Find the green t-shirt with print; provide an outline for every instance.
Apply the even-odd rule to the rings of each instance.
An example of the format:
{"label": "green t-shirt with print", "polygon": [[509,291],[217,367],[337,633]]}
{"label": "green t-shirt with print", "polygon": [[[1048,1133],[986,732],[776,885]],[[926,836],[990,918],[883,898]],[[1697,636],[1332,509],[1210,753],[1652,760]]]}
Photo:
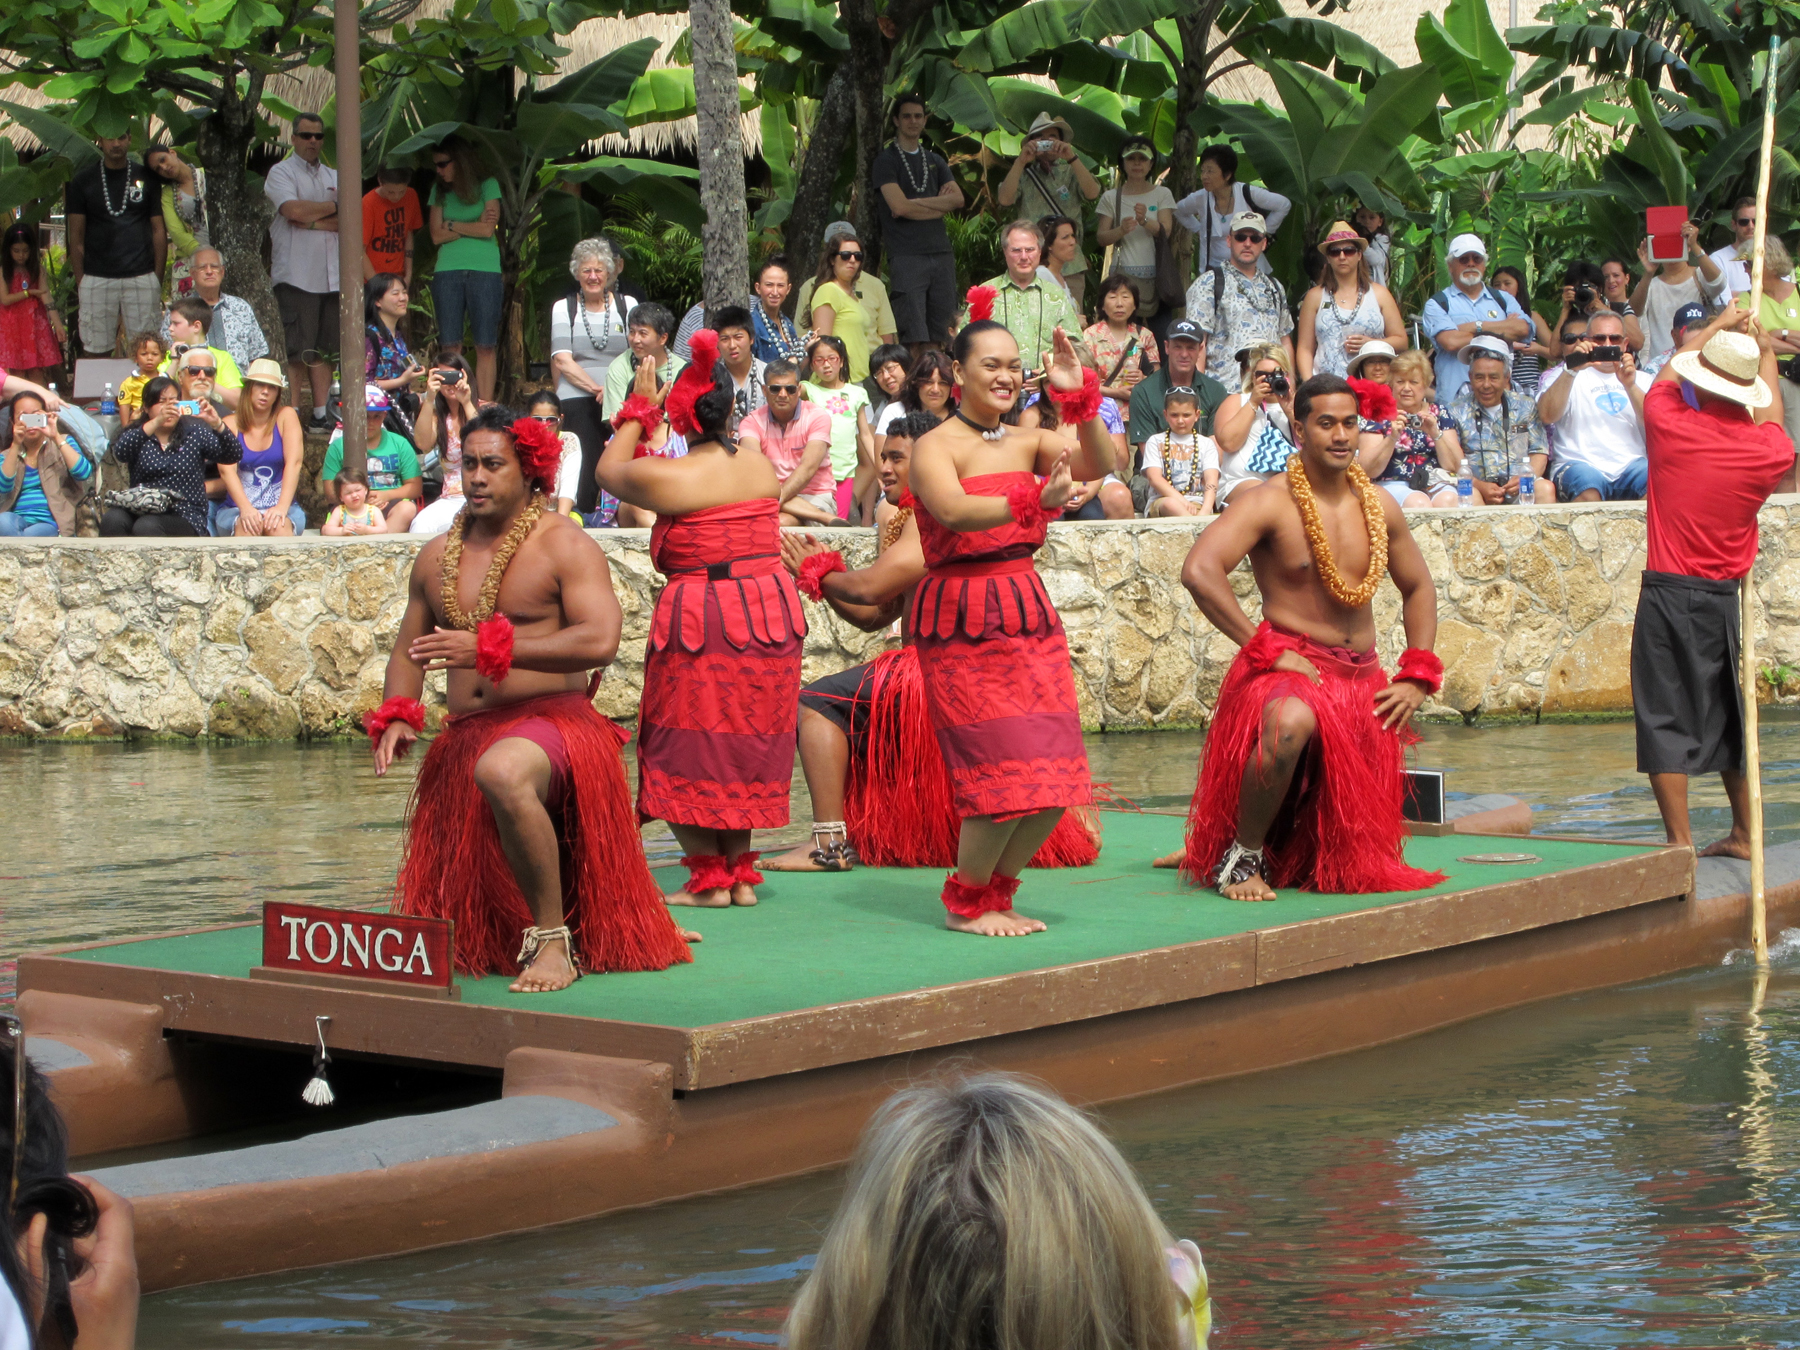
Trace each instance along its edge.
{"label": "green t-shirt with print", "polygon": [[[368,449],[367,473],[371,491],[391,491],[401,486],[409,479],[422,477],[415,447],[405,437],[385,427],[380,442]],[[330,482],[342,471],[344,451],[343,439],[340,433],[332,439],[326,452],[321,471],[321,481]]]}

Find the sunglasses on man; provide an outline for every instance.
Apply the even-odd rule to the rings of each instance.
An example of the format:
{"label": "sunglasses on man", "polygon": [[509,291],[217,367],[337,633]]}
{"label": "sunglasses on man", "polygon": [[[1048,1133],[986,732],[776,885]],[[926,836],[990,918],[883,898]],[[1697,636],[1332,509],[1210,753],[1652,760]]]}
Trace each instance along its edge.
{"label": "sunglasses on man", "polygon": [[308,133],[295,131],[292,136],[297,140],[322,141],[324,138],[324,132],[314,132]]}
{"label": "sunglasses on man", "polygon": [[764,389],[767,394],[782,395],[797,394],[799,390],[798,384],[776,384],[770,383],[764,385]]}
{"label": "sunglasses on man", "polygon": [[1755,216],[1736,218],[1735,225],[1741,228],[1753,227],[1755,223]]}
{"label": "sunglasses on man", "polygon": [[1255,241],[1260,241],[1266,236],[1253,231],[1238,231],[1231,236],[1235,242],[1244,243]]}
{"label": "sunglasses on man", "polygon": [[190,365],[183,367],[187,373],[212,377],[216,372],[216,367],[209,365]]}

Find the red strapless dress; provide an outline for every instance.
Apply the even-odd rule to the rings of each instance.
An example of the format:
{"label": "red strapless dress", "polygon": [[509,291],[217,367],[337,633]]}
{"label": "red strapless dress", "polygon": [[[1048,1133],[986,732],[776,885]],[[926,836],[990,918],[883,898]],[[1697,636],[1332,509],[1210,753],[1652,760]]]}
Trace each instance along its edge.
{"label": "red strapless dress", "polygon": [[[916,515],[928,572],[914,594],[911,625],[928,706],[960,817],[983,815],[1009,820],[1047,808],[1088,805],[1093,798],[1064,629],[1031,560],[1046,538],[1043,524],[1029,531],[1012,522],[991,530],[962,533],[942,527],[921,505]],[[1001,496],[1013,482],[1034,477],[1023,472],[964,478],[963,489],[972,495]]]}
{"label": "red strapless dress", "polygon": [[652,561],[669,579],[658,599],[647,646],[638,738],[638,817],[715,829],[773,828],[788,824],[802,650],[806,626],[797,589],[779,558],[778,503],[771,497],[659,518],[651,536]]}

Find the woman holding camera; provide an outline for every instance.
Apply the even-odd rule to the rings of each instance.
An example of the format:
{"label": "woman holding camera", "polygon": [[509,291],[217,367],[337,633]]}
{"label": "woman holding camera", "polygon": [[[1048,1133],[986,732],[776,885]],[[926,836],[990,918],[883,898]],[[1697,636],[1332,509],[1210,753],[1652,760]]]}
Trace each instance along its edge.
{"label": "woman holding camera", "polygon": [[11,438],[0,460],[0,537],[69,537],[75,534],[76,508],[93,486],[94,468],[71,435],[60,434],[42,396],[28,390],[15,395],[8,405],[11,413]]}
{"label": "woman holding camera", "polygon": [[139,424],[122,432],[112,447],[113,457],[128,468],[130,487],[125,493],[109,493],[100,525],[101,536],[205,536],[207,532],[206,468],[208,463],[237,464],[243,454],[235,436],[226,433],[222,419],[210,400],[197,401],[198,415],[185,414],[175,382],[160,375],[146,383],[142,398],[143,416]]}
{"label": "woman holding camera", "polygon": [[1391,362],[1389,383],[1398,409],[1392,421],[1362,423],[1358,457],[1372,480],[1402,507],[1452,507],[1459,504],[1455,478],[1462,456],[1458,422],[1433,399],[1433,368],[1430,356],[1416,350],[1399,353]]}
{"label": "woman holding camera", "polygon": [[472,372],[466,360],[458,355],[440,357],[427,377],[426,393],[414,429],[414,443],[421,453],[421,470],[430,478],[435,465],[440,486],[436,494],[413,520],[409,532],[432,535],[444,533],[462,506],[461,457],[462,428],[477,415],[479,410],[473,387]]}
{"label": "woman holding camera", "polygon": [[1213,432],[1220,459],[1220,475],[1216,507],[1222,511],[1229,503],[1229,496],[1242,484],[1263,481],[1285,472],[1289,456],[1297,449],[1292,401],[1293,381],[1284,345],[1264,342],[1253,345],[1247,354],[1241,390],[1224,398],[1215,415]]}

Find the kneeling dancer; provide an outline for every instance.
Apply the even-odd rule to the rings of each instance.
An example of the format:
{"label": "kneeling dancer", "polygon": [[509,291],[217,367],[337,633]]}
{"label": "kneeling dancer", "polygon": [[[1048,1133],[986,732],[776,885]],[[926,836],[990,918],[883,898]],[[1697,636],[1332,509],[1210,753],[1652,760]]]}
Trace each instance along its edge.
{"label": "kneeling dancer", "polygon": [[[1356,460],[1359,408],[1356,392],[1340,377],[1320,374],[1299,385],[1293,405],[1302,448],[1290,457],[1285,474],[1237,493],[1229,510],[1199,536],[1183,567],[1183,581],[1208,619],[1241,647],[1221,687],[1189,816],[1185,852],[1160,861],[1236,900],[1273,900],[1272,884],[1330,893],[1358,893],[1425,888],[1445,880],[1443,876],[1404,863],[1403,746],[1415,710],[1441,685],[1442,663],[1431,650],[1436,634],[1436,596],[1428,568],[1396,502],[1372,484]],[[1408,648],[1391,683],[1376,658],[1372,598],[1385,571],[1401,593]],[[1248,554],[1263,603],[1264,622],[1254,626],[1240,608],[1228,575]]]}
{"label": "kneeling dancer", "polygon": [[[954,866],[960,826],[951,786],[926,707],[918,662],[909,629],[903,646],[860,666],[820,678],[800,691],[798,750],[815,813],[812,840],[761,864],[766,871],[845,871],[858,863],[897,867]],[[848,572],[841,554],[827,550],[812,536],[782,535],[782,558],[808,597],[827,604],[846,621],[866,632],[877,632],[901,618],[926,569],[909,483],[913,444],[938,424],[929,413],[915,412],[890,428],[881,451],[877,477],[885,499],[877,560],[869,567]],[[1029,864],[1036,867],[1085,866],[1097,859],[1099,830],[1091,809],[1077,808],[1065,814]]]}
{"label": "kneeling dancer", "polygon": [[780,559],[780,482],[768,460],[756,453],[739,454],[729,434],[736,400],[730,373],[716,363],[717,334],[703,329],[690,342],[693,359],[666,393],[671,426],[687,438],[688,454],[675,460],[651,455],[642,443],[663,417],[654,361],[640,363],[633,393],[613,420],[615,430],[596,471],[601,486],[622,501],[657,513],[650,544],[654,565],[669,578],[657,601],[646,652],[639,730],[639,820],[666,820],[683,848],[689,880],[667,903],[711,907],[756,904],[757,854],[749,850],[752,829],[781,827],[788,821],[802,642],[807,629],[798,594]]}
{"label": "kneeling dancer", "polygon": [[912,478],[920,540],[928,572],[914,595],[911,624],[928,709],[962,820],[956,867],[941,893],[953,930],[1013,937],[1043,930],[1045,925],[1013,908],[1020,875],[1068,807],[1089,805],[1092,791],[1063,626],[1031,561],[1045,540],[1047,523],[1068,499],[1070,479],[1099,480],[1113,467],[1113,443],[1100,416],[1099,375],[1081,366],[1065,333],[1056,329],[1054,355],[1042,353],[1047,393],[1061,408],[1060,422],[1079,427],[1079,453],[1074,455],[1061,434],[1002,425],[1023,387],[1023,362],[1008,329],[986,318],[994,292],[982,286],[970,292],[972,322],[959,332],[952,346],[952,370],[962,395],[955,415],[916,442]]}
{"label": "kneeling dancer", "polygon": [[399,912],[454,919],[456,968],[468,974],[517,973],[514,992],[557,991],[589,970],[655,970],[692,959],[650,875],[634,824],[620,750],[624,733],[593,709],[588,675],[613,661],[623,621],[604,554],[581,529],[547,507],[560,463],[561,445],[540,423],[491,406],[465,426],[460,450],[466,502],[447,533],[424,545],[412,570],[406,609],[387,668],[383,706],[365,718],[378,776],[408,750],[425,723],[421,695],[426,671],[446,670],[449,717],[424,758],[409,805],[409,831],[395,897]]}

